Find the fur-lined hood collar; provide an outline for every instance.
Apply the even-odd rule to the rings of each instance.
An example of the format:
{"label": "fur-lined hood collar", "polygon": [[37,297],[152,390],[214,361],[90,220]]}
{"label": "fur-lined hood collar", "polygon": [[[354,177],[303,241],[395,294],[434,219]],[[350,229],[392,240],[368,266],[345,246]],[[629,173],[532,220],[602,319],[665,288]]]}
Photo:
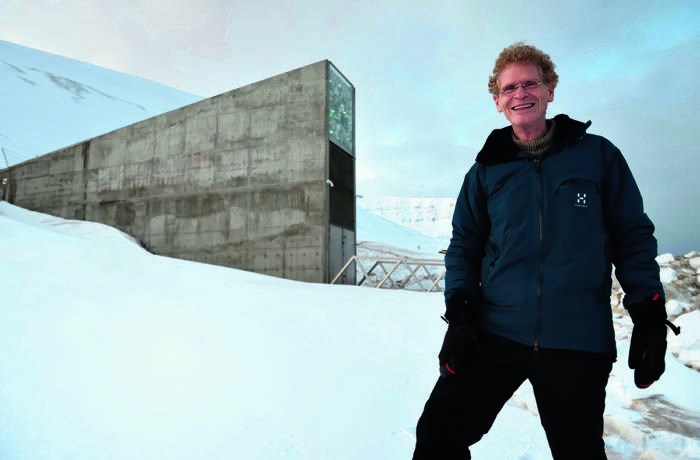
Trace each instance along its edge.
{"label": "fur-lined hood collar", "polygon": [[[510,162],[518,159],[518,154],[519,150],[512,140],[512,125],[504,128],[493,130],[487,139],[482,149],[476,157],[476,162],[488,165]],[[580,139],[586,132],[587,128],[591,125],[591,120],[585,123],[572,119],[565,114],[560,114],[554,117],[555,125],[552,148],[550,152],[556,151],[567,145]]]}

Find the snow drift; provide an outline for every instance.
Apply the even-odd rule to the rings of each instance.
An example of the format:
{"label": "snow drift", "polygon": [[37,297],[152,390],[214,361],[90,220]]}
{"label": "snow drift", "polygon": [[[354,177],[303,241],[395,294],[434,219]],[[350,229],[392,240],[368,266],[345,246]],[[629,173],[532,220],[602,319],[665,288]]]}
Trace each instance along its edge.
{"label": "snow drift", "polygon": [[[58,219],[0,202],[0,254],[4,269],[1,275],[0,356],[0,457],[6,460],[27,459],[241,458],[250,459],[410,459],[416,420],[437,376],[436,355],[444,333],[442,295],[293,282],[236,270],[156,256],[143,251],[129,236],[104,225]],[[672,338],[666,375],[648,391],[637,390],[625,363],[631,325],[626,315],[615,315],[620,357],[609,382],[606,416],[606,445],[612,458],[697,458],[700,454],[700,405],[696,393],[700,380],[692,366],[699,350],[696,290],[678,287],[678,322],[685,329],[677,341]],[[531,388],[525,383],[501,413],[492,431],[472,450],[479,459],[549,459],[546,440],[539,424]],[[697,256],[692,254],[661,263],[681,280]]]}

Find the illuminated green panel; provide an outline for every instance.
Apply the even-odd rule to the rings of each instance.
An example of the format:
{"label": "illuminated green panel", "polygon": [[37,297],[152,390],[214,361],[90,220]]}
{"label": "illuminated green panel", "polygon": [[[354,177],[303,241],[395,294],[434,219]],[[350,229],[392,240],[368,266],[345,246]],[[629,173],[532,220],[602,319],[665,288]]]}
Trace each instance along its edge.
{"label": "illuminated green panel", "polygon": [[331,65],[329,65],[329,134],[330,140],[351,154],[354,154],[354,90],[351,84]]}

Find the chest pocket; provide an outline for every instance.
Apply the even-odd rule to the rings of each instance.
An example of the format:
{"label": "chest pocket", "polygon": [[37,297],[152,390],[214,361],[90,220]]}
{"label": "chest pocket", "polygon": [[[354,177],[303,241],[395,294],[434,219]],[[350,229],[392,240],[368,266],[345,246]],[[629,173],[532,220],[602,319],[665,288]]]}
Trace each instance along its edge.
{"label": "chest pocket", "polygon": [[601,188],[600,183],[592,180],[579,178],[573,178],[562,181],[558,187],[556,194],[556,206],[559,217],[570,219],[570,223],[574,226],[583,226],[584,228],[599,229],[603,227],[602,216],[602,207]]}
{"label": "chest pocket", "polygon": [[558,187],[555,196],[555,213],[552,217],[554,232],[551,244],[552,253],[558,264],[565,266],[569,260],[577,260],[576,269],[562,270],[553,275],[559,280],[559,284],[576,288],[599,289],[609,275],[606,259],[607,236],[604,227],[602,204],[602,196],[600,183],[593,180],[577,178],[563,180]]}

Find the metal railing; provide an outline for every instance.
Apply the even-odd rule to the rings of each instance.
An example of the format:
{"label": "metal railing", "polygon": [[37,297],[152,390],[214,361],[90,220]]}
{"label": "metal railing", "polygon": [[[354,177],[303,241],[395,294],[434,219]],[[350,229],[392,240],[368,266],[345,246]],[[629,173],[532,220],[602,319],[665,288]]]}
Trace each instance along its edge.
{"label": "metal railing", "polygon": [[[358,270],[363,276],[356,285],[360,286],[366,283],[371,287],[397,289],[410,289],[416,286],[424,292],[434,292],[445,275],[444,261],[436,259],[417,259],[404,257],[394,258],[384,258],[368,256],[352,256],[330,283],[334,284],[355,261]],[[367,261],[374,262],[367,271],[360,261]],[[428,269],[438,267],[438,273]],[[431,283],[426,289],[424,283]],[[422,278],[419,274],[422,270]],[[394,278],[401,277],[401,279]]]}

